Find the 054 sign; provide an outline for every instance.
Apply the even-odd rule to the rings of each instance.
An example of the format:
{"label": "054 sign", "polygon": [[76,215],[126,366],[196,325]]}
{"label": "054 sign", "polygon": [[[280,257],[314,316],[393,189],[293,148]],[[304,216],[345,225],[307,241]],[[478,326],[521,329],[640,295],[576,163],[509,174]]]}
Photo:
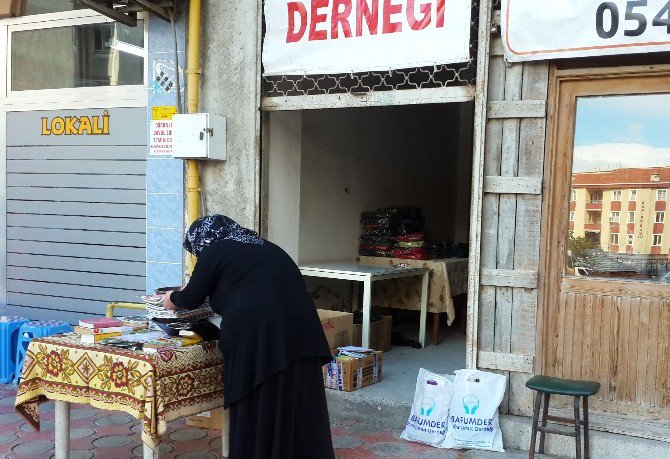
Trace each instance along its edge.
{"label": "054 sign", "polygon": [[606,55],[658,52],[670,51],[670,0],[618,0],[614,1],[592,0],[573,1],[569,0],[557,0],[551,3],[534,0],[502,0],[502,32],[506,59],[510,61],[520,61]]}
{"label": "054 sign", "polygon": [[[614,2],[603,2],[598,6],[595,17],[596,27],[596,31],[599,37],[605,39],[610,39],[616,36],[620,29],[620,17],[618,5]],[[623,35],[631,37],[637,37],[643,35],[646,30],[648,25],[647,16],[642,9],[648,6],[648,0],[634,0],[626,2],[626,6],[624,19],[633,23],[633,28],[624,28]],[[670,35],[670,1],[668,1],[654,17],[651,23],[652,27],[665,27],[666,33]],[[605,25],[606,15],[609,15],[609,29],[605,31]]]}

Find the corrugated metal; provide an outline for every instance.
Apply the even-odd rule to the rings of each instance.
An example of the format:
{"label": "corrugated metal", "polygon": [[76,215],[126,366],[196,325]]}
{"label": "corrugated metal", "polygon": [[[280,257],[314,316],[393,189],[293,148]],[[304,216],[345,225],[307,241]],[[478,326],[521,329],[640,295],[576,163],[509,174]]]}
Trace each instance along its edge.
{"label": "corrugated metal", "polygon": [[[7,113],[7,278],[6,283],[9,311],[35,318],[56,318],[74,322],[85,315],[103,315],[107,303],[113,301],[135,301],[145,290],[146,228],[146,111],[142,108],[121,108],[106,111],[98,110]],[[109,135],[44,135],[44,117],[47,125],[56,117],[78,116],[101,117],[104,113],[109,116]]]}

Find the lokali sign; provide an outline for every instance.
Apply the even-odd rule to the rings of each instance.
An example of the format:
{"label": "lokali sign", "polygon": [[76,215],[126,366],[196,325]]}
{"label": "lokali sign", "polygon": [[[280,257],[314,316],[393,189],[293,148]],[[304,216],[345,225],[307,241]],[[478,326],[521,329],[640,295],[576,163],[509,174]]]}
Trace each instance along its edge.
{"label": "lokali sign", "polygon": [[511,62],[591,56],[670,51],[670,0],[617,0],[613,1],[593,0],[555,0],[551,2],[532,0],[502,0],[501,24],[505,58]]}
{"label": "lokali sign", "polygon": [[266,29],[263,51],[264,75],[291,75],[357,72],[375,70],[385,70],[464,62],[470,58],[469,48],[471,11],[471,0],[266,0],[264,6]]}

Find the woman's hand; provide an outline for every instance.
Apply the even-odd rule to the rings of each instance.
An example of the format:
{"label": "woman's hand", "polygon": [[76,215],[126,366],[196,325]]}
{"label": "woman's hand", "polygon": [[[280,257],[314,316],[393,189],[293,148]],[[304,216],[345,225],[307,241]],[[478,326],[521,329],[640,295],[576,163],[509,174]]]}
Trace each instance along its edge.
{"label": "woman's hand", "polygon": [[173,290],[166,292],[163,298],[162,302],[165,309],[173,311],[177,309],[176,305],[173,304],[171,300],[171,295],[173,292]]}

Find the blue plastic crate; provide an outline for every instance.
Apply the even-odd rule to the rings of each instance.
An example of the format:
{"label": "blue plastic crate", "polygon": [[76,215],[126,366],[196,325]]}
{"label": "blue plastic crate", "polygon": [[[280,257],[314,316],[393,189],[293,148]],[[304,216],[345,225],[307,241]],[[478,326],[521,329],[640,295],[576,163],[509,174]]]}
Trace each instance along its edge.
{"label": "blue plastic crate", "polygon": [[10,383],[13,381],[16,367],[16,353],[19,330],[22,325],[29,322],[28,318],[17,316],[0,316],[0,383]]}

